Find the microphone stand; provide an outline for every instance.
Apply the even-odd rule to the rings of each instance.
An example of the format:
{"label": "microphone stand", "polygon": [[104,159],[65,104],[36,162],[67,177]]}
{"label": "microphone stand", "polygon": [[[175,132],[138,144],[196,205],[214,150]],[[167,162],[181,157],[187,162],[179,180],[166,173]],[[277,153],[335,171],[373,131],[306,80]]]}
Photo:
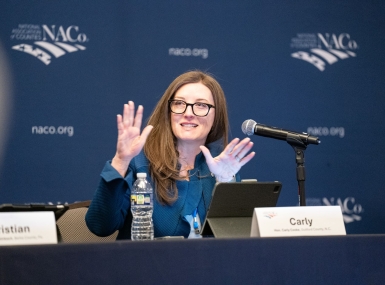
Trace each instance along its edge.
{"label": "microphone stand", "polygon": [[299,206],[306,206],[305,187],[305,168],[304,164],[305,160],[304,157],[304,153],[307,147],[307,145],[302,141],[298,135],[292,133],[288,133],[286,140],[288,144],[290,144],[293,148],[295,152],[295,157],[297,166],[296,171],[296,173],[298,184]]}

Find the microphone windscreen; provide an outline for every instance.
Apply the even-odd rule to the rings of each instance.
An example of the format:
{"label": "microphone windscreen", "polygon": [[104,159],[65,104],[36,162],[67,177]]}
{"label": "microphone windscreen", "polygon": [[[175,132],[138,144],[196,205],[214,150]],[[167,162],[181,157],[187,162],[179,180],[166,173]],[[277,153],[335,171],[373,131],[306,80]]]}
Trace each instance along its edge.
{"label": "microphone windscreen", "polygon": [[255,125],[258,124],[254,121],[255,120],[249,119],[245,121],[244,121],[242,125],[242,132],[247,135],[249,136],[254,135],[254,133]]}

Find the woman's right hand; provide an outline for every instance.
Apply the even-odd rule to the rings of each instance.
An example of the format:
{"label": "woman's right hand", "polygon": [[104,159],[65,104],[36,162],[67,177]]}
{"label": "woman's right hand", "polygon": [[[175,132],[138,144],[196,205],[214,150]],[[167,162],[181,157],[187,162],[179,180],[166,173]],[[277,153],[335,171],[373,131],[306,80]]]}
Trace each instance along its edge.
{"label": "woman's right hand", "polygon": [[135,116],[135,106],[133,101],[129,101],[128,104],[124,105],[123,115],[117,115],[117,123],[118,135],[117,148],[116,153],[111,163],[112,166],[124,177],[127,171],[128,166],[132,158],[139,154],[142,149],[147,138],[153,127],[154,126],[149,125],[145,127],[141,134],[140,131],[143,114],[143,106],[139,105],[138,109]]}

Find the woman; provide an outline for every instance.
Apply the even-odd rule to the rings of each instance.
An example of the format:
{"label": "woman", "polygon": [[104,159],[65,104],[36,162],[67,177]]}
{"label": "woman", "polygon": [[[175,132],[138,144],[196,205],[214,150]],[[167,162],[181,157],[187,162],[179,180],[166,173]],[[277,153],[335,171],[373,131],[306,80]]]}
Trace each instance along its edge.
{"label": "woman", "polygon": [[138,172],[146,172],[155,190],[153,220],[155,237],[168,236],[178,236],[191,237],[195,236],[190,217],[195,211],[200,221],[204,221],[211,200],[213,188],[216,182],[229,182],[234,180],[241,167],[251,160],[255,153],[248,153],[254,144],[247,138],[241,141],[237,138],[227,144],[228,128],[228,120],[225,96],[218,82],[208,74],[198,71],[191,71],[181,75],[172,82],[158,103],[145,128],[140,132],[144,107],[139,106],[135,115],[134,103],[130,101],[124,105],[123,115],[117,115],[118,140],[116,153],[111,162],[107,162],[101,174],[101,181],[86,216],[87,225],[92,232],[100,236],[107,236],[119,229],[118,239],[129,239],[131,226],[130,197],[131,188]]}

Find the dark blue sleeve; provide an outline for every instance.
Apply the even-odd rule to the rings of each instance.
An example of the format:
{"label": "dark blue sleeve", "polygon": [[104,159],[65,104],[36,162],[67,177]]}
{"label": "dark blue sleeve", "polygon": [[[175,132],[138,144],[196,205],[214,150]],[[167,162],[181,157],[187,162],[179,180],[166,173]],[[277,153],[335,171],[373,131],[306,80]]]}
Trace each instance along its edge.
{"label": "dark blue sleeve", "polygon": [[235,177],[236,181],[237,182],[241,182],[241,178],[239,173],[240,172],[236,173]]}
{"label": "dark blue sleeve", "polygon": [[99,185],[95,193],[86,215],[86,223],[91,232],[99,236],[106,236],[110,235],[123,226],[129,207],[131,187],[133,182],[133,172],[129,170],[127,175],[124,179],[111,165],[110,162],[107,162],[101,174],[101,177]]}

